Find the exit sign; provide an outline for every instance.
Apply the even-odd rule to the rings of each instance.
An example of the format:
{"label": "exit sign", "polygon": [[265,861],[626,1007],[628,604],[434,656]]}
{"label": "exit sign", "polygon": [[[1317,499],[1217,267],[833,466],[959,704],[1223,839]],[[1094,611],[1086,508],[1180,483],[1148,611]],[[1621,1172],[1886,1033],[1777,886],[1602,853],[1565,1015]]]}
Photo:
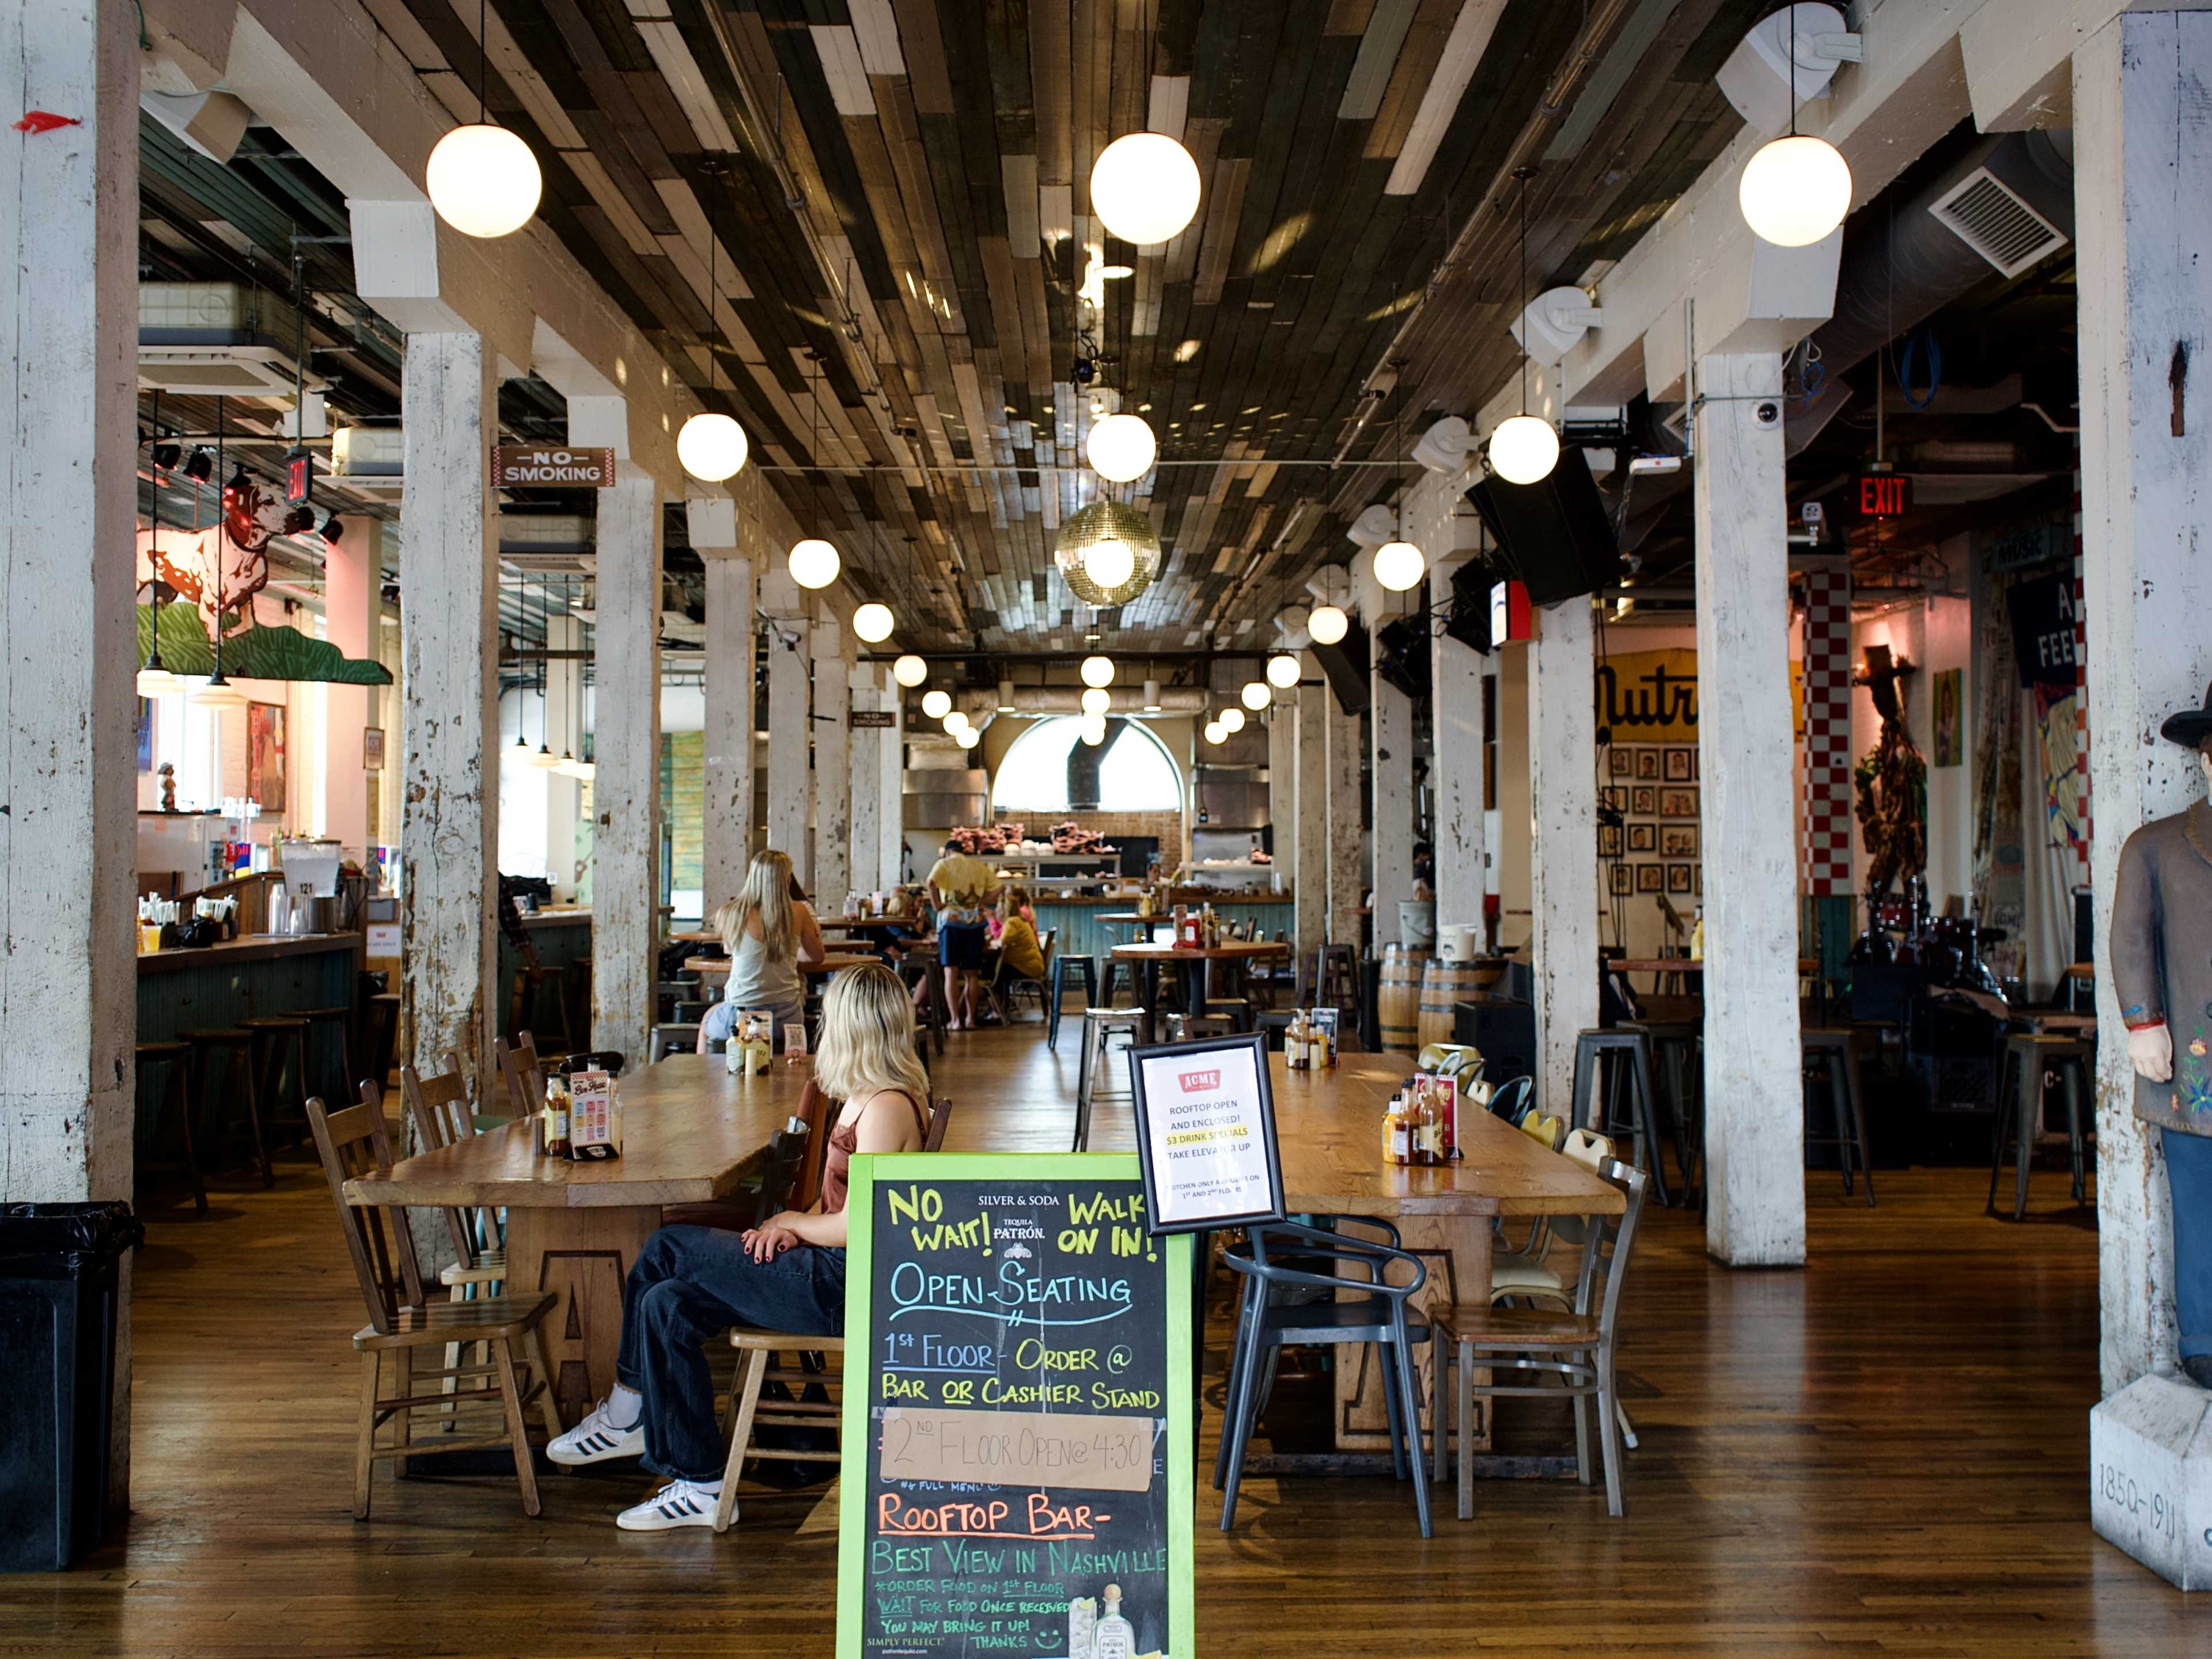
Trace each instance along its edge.
{"label": "exit sign", "polygon": [[286,478],[286,498],[289,504],[295,506],[305,504],[310,498],[313,476],[312,453],[303,448],[295,448],[285,456]]}
{"label": "exit sign", "polygon": [[1856,507],[1860,517],[1880,519],[1902,516],[1911,510],[1911,486],[1909,475],[1890,472],[1861,474],[1856,480]]}

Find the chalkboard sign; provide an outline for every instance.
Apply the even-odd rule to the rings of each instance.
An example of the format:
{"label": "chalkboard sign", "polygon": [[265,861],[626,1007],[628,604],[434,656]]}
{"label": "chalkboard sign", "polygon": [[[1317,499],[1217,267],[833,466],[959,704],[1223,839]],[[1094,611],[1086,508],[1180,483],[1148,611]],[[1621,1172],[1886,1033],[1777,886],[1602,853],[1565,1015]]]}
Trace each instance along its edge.
{"label": "chalkboard sign", "polygon": [[840,1658],[1184,1659],[1193,1652],[1190,1240],[1149,1236],[1138,1159],[1129,1155],[856,1156],[851,1170],[837,1649]]}

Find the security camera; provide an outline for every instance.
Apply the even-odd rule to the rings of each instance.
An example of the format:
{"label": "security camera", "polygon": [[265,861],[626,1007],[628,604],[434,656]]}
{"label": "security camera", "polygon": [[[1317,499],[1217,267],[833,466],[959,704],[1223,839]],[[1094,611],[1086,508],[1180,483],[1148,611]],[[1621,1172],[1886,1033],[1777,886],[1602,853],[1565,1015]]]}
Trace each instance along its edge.
{"label": "security camera", "polygon": [[1782,420],[1782,408],[1778,400],[1759,400],[1753,405],[1753,417],[1756,425],[1763,429],[1773,428],[1780,424]]}

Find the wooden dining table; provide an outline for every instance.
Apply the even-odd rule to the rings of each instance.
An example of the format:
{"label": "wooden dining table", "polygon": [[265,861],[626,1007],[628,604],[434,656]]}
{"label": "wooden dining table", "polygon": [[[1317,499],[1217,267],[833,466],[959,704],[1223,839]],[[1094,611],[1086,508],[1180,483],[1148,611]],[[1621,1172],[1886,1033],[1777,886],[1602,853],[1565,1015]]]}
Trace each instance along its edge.
{"label": "wooden dining table", "polygon": [[807,1062],[778,1062],[750,1079],[729,1073],[722,1057],[680,1054],[617,1079],[623,1118],[623,1154],[605,1162],[572,1162],[536,1151],[537,1121],[521,1120],[347,1182],[344,1196],[351,1204],[504,1208],[511,1292],[555,1292],[560,1303],[542,1325],[563,1422],[573,1424],[611,1389],[620,1336],[623,1281],[638,1253],[661,1222],[662,1206],[725,1198],[764,1164],[773,1137],[797,1110],[811,1070]]}
{"label": "wooden dining table", "polygon": [[[1270,1075],[1286,1210],[1292,1214],[1341,1213],[1387,1218],[1398,1227],[1405,1248],[1423,1258],[1430,1277],[1414,1306],[1488,1303],[1494,1220],[1529,1221],[1545,1215],[1619,1215],[1626,1206],[1623,1194],[1588,1170],[1479,1108],[1462,1109],[1458,1121],[1462,1158],[1441,1168],[1393,1165],[1382,1159],[1382,1122],[1389,1097],[1403,1080],[1407,1062],[1401,1054],[1345,1054],[1335,1067],[1292,1071],[1281,1053],[1272,1053]],[[1379,1370],[1371,1350],[1343,1352],[1334,1371],[1334,1438],[1338,1455],[1388,1453],[1389,1443]],[[1092,1129],[1092,1150],[1133,1150],[1134,1119],[1125,1102],[1117,1109],[1102,1103]],[[1491,1474],[1557,1474],[1565,1467],[1555,1459],[1492,1459],[1477,1466]],[[1486,1454],[1492,1445],[1488,1402],[1479,1399],[1472,1445]],[[1257,1459],[1249,1468],[1310,1467],[1311,1459]],[[1416,1397],[1428,1400],[1431,1358],[1424,1351]]]}
{"label": "wooden dining table", "polygon": [[1286,941],[1226,940],[1214,946],[1193,947],[1153,943],[1128,944],[1112,947],[1111,959],[1129,963],[1139,975],[1139,1006],[1144,1010],[1146,1042],[1150,1042],[1158,1012],[1158,977],[1163,966],[1176,969],[1182,975],[1185,1012],[1191,1014],[1203,1013],[1205,1001],[1212,991],[1212,972],[1215,963],[1233,963],[1240,971],[1256,960],[1287,958],[1291,949]]}

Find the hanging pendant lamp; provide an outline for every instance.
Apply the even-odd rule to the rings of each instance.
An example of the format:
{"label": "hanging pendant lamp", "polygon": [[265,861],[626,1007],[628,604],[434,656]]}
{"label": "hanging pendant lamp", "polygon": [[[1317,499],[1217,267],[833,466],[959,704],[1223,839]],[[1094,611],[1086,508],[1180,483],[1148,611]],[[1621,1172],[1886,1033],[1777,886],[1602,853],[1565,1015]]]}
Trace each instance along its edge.
{"label": "hanging pendant lamp", "polygon": [[[809,537],[796,542],[788,553],[787,568],[793,580],[804,588],[818,591],[835,583],[842,568],[842,559],[833,543],[818,537]],[[819,514],[818,495],[812,485],[811,470],[818,466],[818,421],[820,394],[819,367],[821,360],[818,351],[808,353],[818,368],[810,407],[810,500],[818,520]]]}
{"label": "hanging pendant lamp", "polygon": [[1739,205],[1747,223],[1759,239],[1780,246],[1803,246],[1819,241],[1836,230],[1850,210],[1853,185],[1848,162],[1827,140],[1796,133],[1796,6],[1789,6],[1790,132],[1765,144],[1748,161],[1739,180]]}
{"label": "hanging pendant lamp", "polygon": [[[678,456],[687,474],[703,482],[720,483],[742,471],[749,457],[749,441],[742,427],[727,414],[704,410],[688,417],[676,438]],[[708,398],[715,392],[716,356],[713,337],[720,336],[717,259],[719,249],[718,214],[720,190],[717,186],[708,216],[709,271],[707,301],[710,325]],[[707,176],[718,181],[726,167],[712,161],[702,167]]]}
{"label": "hanging pendant lamp", "polygon": [[[1548,477],[1558,462],[1560,448],[1558,433],[1546,419],[1528,413],[1528,355],[1524,344],[1522,365],[1522,412],[1500,423],[1490,435],[1486,453],[1491,470],[1511,483],[1534,484]],[[1525,308],[1528,300],[1527,254],[1527,189],[1534,167],[1516,167],[1515,176],[1520,180],[1520,297]]]}
{"label": "hanging pendant lamp", "polygon": [[537,210],[543,188],[541,170],[527,143],[513,131],[489,123],[488,110],[488,21],[485,0],[479,0],[479,121],[448,131],[432,150],[426,169],[426,189],[435,212],[458,232],[480,239],[495,239],[509,234],[528,222]]}

